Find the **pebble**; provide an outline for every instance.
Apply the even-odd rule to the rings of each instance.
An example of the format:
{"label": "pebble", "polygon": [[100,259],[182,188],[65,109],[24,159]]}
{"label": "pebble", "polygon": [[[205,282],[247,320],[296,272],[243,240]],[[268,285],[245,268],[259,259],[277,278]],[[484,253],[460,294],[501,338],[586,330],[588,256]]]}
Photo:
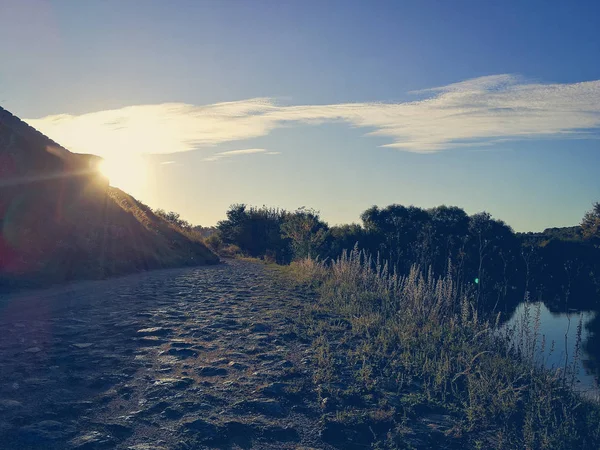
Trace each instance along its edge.
{"label": "pebble", "polygon": [[73,439],[69,442],[70,446],[69,447],[74,450],[90,450],[102,448],[109,448],[115,444],[115,441],[112,436],[96,431],[92,431],[81,435]]}
{"label": "pebble", "polygon": [[[316,436],[319,428],[318,417],[307,415],[297,428],[289,426],[287,412],[293,408],[292,397],[286,394],[289,384],[278,379],[296,360],[291,355],[303,356],[309,345],[290,339],[283,343],[282,336],[289,331],[286,319],[277,315],[291,296],[269,281],[262,266],[235,260],[227,265],[152,272],[88,285],[76,283],[65,291],[64,298],[55,293],[46,298],[48,317],[17,316],[7,324],[5,315],[0,317],[0,329],[14,330],[15,323],[35,337],[35,341],[22,332],[0,334],[0,365],[3,369],[0,381],[0,431],[19,424],[15,443],[0,443],[8,448],[88,449],[115,448],[130,450],[187,450],[210,447],[252,447],[268,441],[273,442],[269,448],[288,448],[278,442],[301,442],[300,436]],[[14,347],[31,354],[43,354],[46,366],[40,365],[39,358],[14,358]]]}
{"label": "pebble", "polygon": [[223,368],[208,366],[201,366],[197,368],[196,372],[201,376],[223,376],[227,374],[227,370]]}
{"label": "pebble", "polygon": [[74,347],[79,349],[83,349],[88,348],[94,345],[93,343],[77,343],[73,344],[70,344]]}
{"label": "pebble", "polygon": [[41,348],[37,347],[32,347],[25,350],[26,353],[37,353],[41,351]]}

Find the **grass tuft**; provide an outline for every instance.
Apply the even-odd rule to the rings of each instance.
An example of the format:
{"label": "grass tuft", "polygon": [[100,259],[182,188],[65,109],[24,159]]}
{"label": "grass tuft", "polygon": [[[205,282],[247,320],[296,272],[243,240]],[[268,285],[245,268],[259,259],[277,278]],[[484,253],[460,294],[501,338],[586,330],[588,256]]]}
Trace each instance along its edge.
{"label": "grass tuft", "polygon": [[532,318],[533,327],[524,326],[498,332],[499,316],[480,318],[472,293],[459,288],[450,275],[439,277],[414,265],[407,276],[401,276],[389,270],[387,265],[354,248],[329,264],[310,259],[295,262],[284,271],[297,283],[312,287],[318,294],[318,303],[307,306],[299,317],[299,327],[313,342],[316,367],[313,379],[324,402],[331,407],[323,412],[324,420],[347,426],[370,417],[373,434],[370,444],[377,448],[426,448],[431,445],[457,445],[471,448],[526,449],[600,449],[600,406],[574,392],[573,364],[556,371],[546,370],[536,358],[536,348],[546,344],[539,335],[539,310]]}

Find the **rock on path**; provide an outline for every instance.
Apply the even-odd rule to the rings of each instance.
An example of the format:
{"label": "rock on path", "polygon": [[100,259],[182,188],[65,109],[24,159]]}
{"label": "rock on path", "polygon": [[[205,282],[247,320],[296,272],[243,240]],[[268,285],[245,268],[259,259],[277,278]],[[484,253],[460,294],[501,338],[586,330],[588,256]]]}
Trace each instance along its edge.
{"label": "rock on path", "polygon": [[319,439],[318,404],[301,390],[312,378],[301,361],[309,350],[307,345],[289,338],[289,314],[293,314],[293,292],[275,284],[263,266],[243,261],[230,261],[219,266],[165,270],[98,282],[84,282],[65,287],[0,296],[0,449],[156,449],[251,448],[277,449],[330,448]]}

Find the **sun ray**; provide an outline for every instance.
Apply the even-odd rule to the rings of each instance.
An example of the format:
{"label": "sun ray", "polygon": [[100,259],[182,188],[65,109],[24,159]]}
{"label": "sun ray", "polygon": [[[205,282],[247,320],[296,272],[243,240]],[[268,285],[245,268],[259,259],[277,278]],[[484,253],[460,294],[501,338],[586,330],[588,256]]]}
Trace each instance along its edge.
{"label": "sun ray", "polygon": [[104,159],[100,163],[98,167],[99,172],[108,179],[111,186],[119,188],[130,193],[139,193],[145,187],[147,180],[147,164],[144,158],[138,155],[130,155],[126,157],[109,157]]}

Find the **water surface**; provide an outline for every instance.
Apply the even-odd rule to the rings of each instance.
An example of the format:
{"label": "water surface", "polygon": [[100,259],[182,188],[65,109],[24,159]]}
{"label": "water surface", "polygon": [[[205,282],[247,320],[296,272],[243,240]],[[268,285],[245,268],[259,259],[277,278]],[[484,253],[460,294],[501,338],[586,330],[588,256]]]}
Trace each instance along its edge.
{"label": "water surface", "polygon": [[[595,398],[600,398],[600,391],[598,381],[600,377],[600,315],[594,311],[552,312],[541,301],[518,306],[507,323],[502,328],[515,327],[517,336],[520,336],[523,324],[528,324],[530,330],[534,330],[539,308],[539,317],[538,338],[534,353],[537,361],[551,369],[558,369],[570,365],[574,367],[576,380],[575,388],[586,395]],[[579,352],[577,346],[579,329],[580,327],[580,339]]]}

